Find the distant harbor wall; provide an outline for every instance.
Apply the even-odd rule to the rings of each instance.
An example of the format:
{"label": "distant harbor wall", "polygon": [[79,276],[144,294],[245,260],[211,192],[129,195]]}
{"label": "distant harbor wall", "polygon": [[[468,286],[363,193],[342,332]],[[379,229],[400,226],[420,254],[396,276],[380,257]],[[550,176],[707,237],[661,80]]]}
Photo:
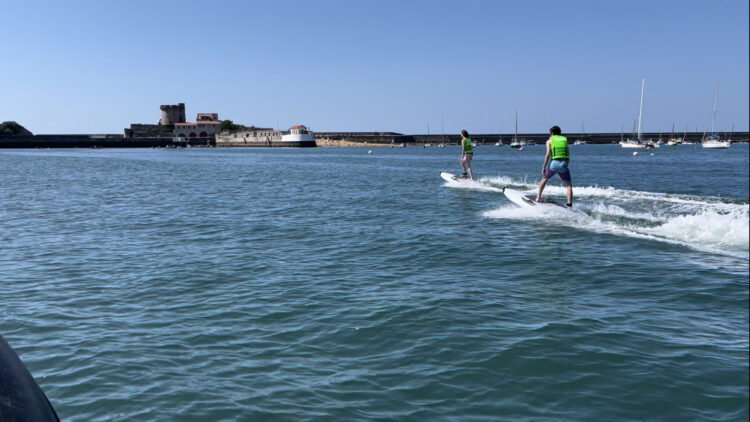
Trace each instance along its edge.
{"label": "distant harbor wall", "polygon": [[[391,132],[316,132],[315,137],[322,140],[335,140],[355,143],[382,144],[412,144],[419,145],[460,144],[461,136],[457,134],[443,135],[423,134],[407,135]],[[632,137],[632,134],[623,134],[619,133],[564,133],[571,143],[580,140],[592,144],[608,144],[619,143],[622,138]],[[504,145],[509,145],[515,134],[470,134],[472,141],[479,144],[493,144],[500,142]],[[516,136],[531,144],[544,144],[549,137],[549,133],[520,133]],[[651,139],[656,142],[660,137],[666,144],[672,133],[662,133],[654,132],[642,134],[643,139]],[[733,142],[748,142],[750,138],[750,132],[734,132],[731,137]],[[704,132],[689,132],[685,134],[686,142],[700,142],[704,135]],[[682,138],[683,133],[676,133],[677,137]],[[723,138],[728,134],[722,133]]]}
{"label": "distant harbor wall", "polygon": [[99,135],[71,134],[52,135],[40,135],[5,137],[0,137],[0,148],[142,148],[165,147],[208,146],[214,146],[212,138],[195,138],[149,137],[127,138],[122,135],[111,134]]}
{"label": "distant harbor wall", "polygon": [[[139,137],[131,138],[116,134],[51,134],[45,135],[11,136],[0,136],[0,148],[138,148],[204,146],[217,146],[216,141],[212,138]],[[393,132],[315,132],[315,139],[321,144],[329,144],[324,141],[342,141],[355,144],[422,145],[459,144],[461,139],[460,134],[442,135],[425,134],[405,135]],[[620,142],[621,136],[625,138],[632,137],[632,134],[610,133],[594,133],[586,134],[566,133],[570,143],[579,140],[592,144],[610,144]],[[509,145],[515,134],[472,134],[471,139],[478,144],[495,144],[500,141],[504,145]],[[525,139],[528,144],[544,144],[550,135],[539,133],[524,133],[517,135],[519,139]],[[271,140],[271,142],[262,141],[243,146],[274,147],[279,146],[298,146]],[[750,132],[736,132],[731,135],[732,142],[749,142]],[[700,142],[704,135],[704,132],[688,132],[685,136],[687,142]],[[643,133],[643,139],[658,140],[660,133]],[[672,133],[661,133],[661,139],[666,143]],[[727,133],[721,133],[722,138],[726,137]],[[681,138],[683,134],[679,133],[675,135]],[[235,145],[225,144],[224,146],[241,146]]]}

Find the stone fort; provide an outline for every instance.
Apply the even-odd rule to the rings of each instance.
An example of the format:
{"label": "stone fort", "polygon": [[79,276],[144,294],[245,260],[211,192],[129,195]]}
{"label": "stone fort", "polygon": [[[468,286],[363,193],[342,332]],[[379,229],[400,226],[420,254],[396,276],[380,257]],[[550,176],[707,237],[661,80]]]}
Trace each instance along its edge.
{"label": "stone fort", "polygon": [[158,124],[161,125],[173,125],[177,123],[186,123],[185,110],[185,103],[180,103],[176,105],[160,105],[161,115]]}
{"label": "stone fort", "polygon": [[161,115],[157,124],[148,124],[132,123],[129,128],[124,128],[124,138],[168,138],[177,137],[193,138],[197,137],[206,138],[214,138],[215,134],[220,130],[221,122],[218,118],[218,113],[198,113],[195,123],[186,122],[185,103],[179,103],[175,105],[160,105]]}

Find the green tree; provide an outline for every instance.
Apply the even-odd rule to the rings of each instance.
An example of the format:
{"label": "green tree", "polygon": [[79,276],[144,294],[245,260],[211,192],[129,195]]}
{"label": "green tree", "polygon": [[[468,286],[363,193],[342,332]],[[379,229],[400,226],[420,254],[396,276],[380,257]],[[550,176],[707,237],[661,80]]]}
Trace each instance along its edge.
{"label": "green tree", "polygon": [[226,120],[222,121],[220,129],[222,132],[227,131],[232,131],[236,130],[240,127],[239,126],[234,124],[232,120]]}

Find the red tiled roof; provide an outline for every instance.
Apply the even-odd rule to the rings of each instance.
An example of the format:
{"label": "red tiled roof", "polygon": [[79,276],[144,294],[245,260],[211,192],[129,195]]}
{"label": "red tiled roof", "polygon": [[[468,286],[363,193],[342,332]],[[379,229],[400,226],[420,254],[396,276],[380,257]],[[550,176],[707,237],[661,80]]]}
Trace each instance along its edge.
{"label": "red tiled roof", "polygon": [[201,121],[199,122],[189,122],[179,123],[175,123],[175,126],[198,125],[196,124],[208,124],[219,125],[222,123],[219,121]]}

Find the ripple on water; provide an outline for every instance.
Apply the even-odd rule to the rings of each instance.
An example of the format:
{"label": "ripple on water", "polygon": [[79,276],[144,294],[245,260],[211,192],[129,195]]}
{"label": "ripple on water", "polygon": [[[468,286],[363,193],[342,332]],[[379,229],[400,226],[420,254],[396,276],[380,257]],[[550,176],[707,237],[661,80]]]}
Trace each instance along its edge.
{"label": "ripple on water", "polygon": [[[513,214],[487,216],[508,205],[496,190],[447,188],[437,174],[455,163],[454,149],[384,149],[368,156],[357,149],[160,151],[156,150],[0,152],[0,164],[9,176],[0,190],[2,308],[1,333],[19,353],[64,420],[298,420],[302,419],[533,420],[746,420],[748,415],[748,259],[646,236],[632,236],[603,223],[655,225],[700,206],[735,214],[712,221],[746,226],[747,187],[721,183],[729,171],[747,178],[746,156],[708,163],[713,173],[681,181],[637,179],[618,174],[619,149],[589,146],[576,152],[586,159],[575,175],[584,187],[577,196],[582,212],[605,214],[609,220],[590,225]],[[489,182],[533,188],[527,158],[487,152],[477,163]],[[697,151],[674,150],[676,167],[687,163]],[[627,170],[649,174],[653,166],[643,159]],[[605,176],[596,163],[608,164]]]}

